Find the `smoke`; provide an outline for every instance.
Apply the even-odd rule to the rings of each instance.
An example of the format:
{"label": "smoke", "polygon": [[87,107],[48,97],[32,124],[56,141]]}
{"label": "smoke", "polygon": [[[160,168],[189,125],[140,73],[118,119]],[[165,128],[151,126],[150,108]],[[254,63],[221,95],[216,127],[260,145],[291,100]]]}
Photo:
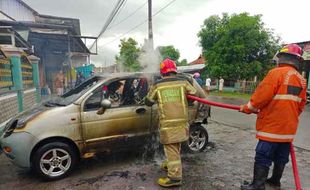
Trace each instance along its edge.
{"label": "smoke", "polygon": [[143,69],[143,72],[151,73],[158,72],[160,67],[160,62],[162,61],[162,57],[160,53],[158,47],[155,51],[154,49],[151,41],[145,39],[144,42],[143,46],[141,48],[141,53],[138,59],[139,62]]}
{"label": "smoke", "polygon": [[[160,66],[159,66],[162,60],[162,57],[159,51],[159,48],[154,49],[151,41],[150,41],[146,39],[145,38],[144,43],[141,47],[141,50],[138,56],[138,62],[141,67],[142,67],[141,72],[148,73],[152,73],[159,72]],[[117,61],[118,63],[118,68],[120,72],[132,72],[130,68],[126,68],[123,63],[127,62],[120,56]]]}

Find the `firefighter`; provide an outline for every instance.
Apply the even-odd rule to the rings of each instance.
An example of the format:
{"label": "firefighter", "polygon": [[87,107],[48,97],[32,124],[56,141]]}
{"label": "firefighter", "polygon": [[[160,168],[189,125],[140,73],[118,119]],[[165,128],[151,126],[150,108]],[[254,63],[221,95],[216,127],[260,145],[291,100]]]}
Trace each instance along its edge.
{"label": "firefighter", "polygon": [[[265,190],[265,182],[271,186],[279,189],[281,185],[280,181],[285,167],[289,160],[290,143],[294,140],[298,124],[299,117],[306,103],[306,81],[300,74],[298,71],[303,61],[302,54],[302,50],[297,44],[290,44],[283,47],[277,54],[278,62],[277,60],[278,67],[271,70],[263,80],[258,87],[247,104],[241,106],[240,111],[249,114],[254,112],[258,112],[256,124],[256,136],[259,141],[256,147],[256,151],[254,167],[254,174],[252,182],[241,185],[241,190]],[[273,162],[274,166],[271,178],[267,179],[269,168]]]}
{"label": "firefighter", "polygon": [[162,79],[155,83],[148,93],[145,101],[146,105],[151,106],[156,102],[158,103],[160,141],[163,145],[165,154],[167,160],[162,163],[161,168],[166,169],[168,174],[167,177],[158,178],[157,183],[161,186],[165,187],[178,186],[182,184],[182,167],[180,154],[181,142],[188,140],[189,136],[188,119],[188,104],[186,94],[195,94],[196,90],[184,77],[182,78],[177,76],[177,70],[175,62],[169,59],[165,59],[160,66],[160,72],[162,76]]}

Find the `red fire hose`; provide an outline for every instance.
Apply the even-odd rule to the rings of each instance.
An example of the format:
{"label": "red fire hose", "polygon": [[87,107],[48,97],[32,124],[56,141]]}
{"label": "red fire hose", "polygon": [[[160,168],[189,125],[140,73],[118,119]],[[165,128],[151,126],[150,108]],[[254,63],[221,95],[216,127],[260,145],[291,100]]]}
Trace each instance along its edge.
{"label": "red fire hose", "polygon": [[[238,111],[240,110],[240,106],[233,105],[221,103],[210,101],[205,99],[199,98],[195,96],[189,95],[187,95],[187,98],[191,100],[197,101],[201,103],[206,104],[213,106],[220,107],[228,109],[238,110]],[[294,148],[293,143],[290,143],[290,150],[292,165],[294,177],[296,190],[302,190],[299,176],[297,164],[295,152]]]}

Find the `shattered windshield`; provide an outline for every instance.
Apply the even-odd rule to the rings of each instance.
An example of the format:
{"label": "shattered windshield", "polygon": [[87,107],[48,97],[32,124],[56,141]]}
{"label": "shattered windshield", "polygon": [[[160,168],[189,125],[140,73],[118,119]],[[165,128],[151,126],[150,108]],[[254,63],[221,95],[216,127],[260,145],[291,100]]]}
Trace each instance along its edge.
{"label": "shattered windshield", "polygon": [[78,86],[62,95],[62,96],[54,98],[45,103],[45,106],[66,106],[74,102],[86,92],[100,80],[101,80],[101,78],[96,76],[87,80],[79,85]]}

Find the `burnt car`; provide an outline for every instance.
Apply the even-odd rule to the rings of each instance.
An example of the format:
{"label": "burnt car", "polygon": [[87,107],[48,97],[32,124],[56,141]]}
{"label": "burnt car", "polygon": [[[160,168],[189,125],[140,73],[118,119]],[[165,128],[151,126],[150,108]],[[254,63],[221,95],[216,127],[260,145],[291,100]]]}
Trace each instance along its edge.
{"label": "burnt car", "polygon": [[[116,74],[97,76],[93,76],[62,96],[51,100],[26,112],[21,113],[7,122],[0,130],[0,141],[1,147],[5,155],[15,164],[24,168],[31,168],[43,178],[51,180],[61,179],[69,174],[80,159],[92,157],[96,154],[106,152],[113,152],[142,147],[145,145],[147,140],[158,131],[158,121],[157,106],[147,107],[144,103],[144,98],[147,94],[149,87],[159,78],[158,74],[131,73],[133,74]],[[210,113],[209,107],[201,105],[196,102],[190,102],[189,107],[190,129],[190,139],[184,144],[184,148],[191,152],[199,152],[204,150],[208,142],[208,134],[206,129],[207,119]],[[180,74],[180,77],[183,77],[191,82],[202,96],[206,96],[202,89],[190,75]]]}

